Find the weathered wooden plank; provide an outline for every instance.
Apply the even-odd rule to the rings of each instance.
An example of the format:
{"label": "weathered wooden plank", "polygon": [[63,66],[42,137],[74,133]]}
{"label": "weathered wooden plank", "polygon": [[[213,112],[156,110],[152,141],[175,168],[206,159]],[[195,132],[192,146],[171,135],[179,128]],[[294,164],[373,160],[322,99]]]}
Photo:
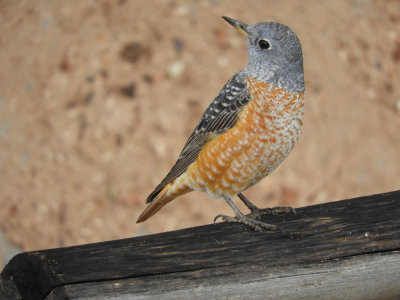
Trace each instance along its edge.
{"label": "weathered wooden plank", "polygon": [[[1,274],[0,292],[9,297],[10,287],[14,287],[23,299],[40,299],[51,293],[52,300],[56,295],[75,295],[76,291],[86,291],[91,284],[98,292],[115,290],[115,284],[130,288],[129,292],[144,296],[152,290],[163,290],[166,284],[174,288],[171,292],[182,290],[187,286],[194,290],[193,283],[200,279],[197,289],[218,283],[222,286],[229,286],[229,279],[232,286],[245,283],[255,274],[262,274],[263,278],[289,270],[296,270],[308,265],[315,267],[322,262],[332,263],[337,259],[347,259],[377,253],[394,252],[390,257],[399,265],[395,255],[400,248],[400,191],[335,202],[297,209],[297,215],[275,216],[263,216],[261,220],[279,225],[283,232],[255,232],[243,225],[232,223],[221,223],[159,234],[101,243],[23,253],[13,258]],[[168,280],[178,280],[172,285]],[[271,269],[276,273],[268,273]]]}
{"label": "weathered wooden plank", "polygon": [[150,278],[146,277],[141,277],[102,282],[87,283],[63,286],[52,291],[47,300],[63,299],[67,294],[69,299],[159,299],[162,294],[162,299],[284,299],[288,300],[303,299],[307,300],[312,299],[364,299],[400,299],[400,251],[351,256],[346,258],[282,267],[267,268],[256,266],[248,270],[248,266],[231,269],[227,267],[187,272],[155,275]]}

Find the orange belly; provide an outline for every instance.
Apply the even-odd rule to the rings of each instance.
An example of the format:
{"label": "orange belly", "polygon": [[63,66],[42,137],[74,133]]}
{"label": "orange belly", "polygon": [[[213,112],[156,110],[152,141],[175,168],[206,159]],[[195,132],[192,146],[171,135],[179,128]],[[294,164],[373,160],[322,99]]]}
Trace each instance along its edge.
{"label": "orange belly", "polygon": [[283,160],[289,154],[297,140],[301,130],[303,114],[303,93],[290,94],[279,88],[272,88],[266,84],[256,84],[254,79],[247,79],[252,98],[240,114],[236,125],[225,133],[215,137],[205,145],[195,162],[190,166],[185,174],[187,185],[193,189],[203,191],[215,197],[231,197],[253,185],[272,172]]}

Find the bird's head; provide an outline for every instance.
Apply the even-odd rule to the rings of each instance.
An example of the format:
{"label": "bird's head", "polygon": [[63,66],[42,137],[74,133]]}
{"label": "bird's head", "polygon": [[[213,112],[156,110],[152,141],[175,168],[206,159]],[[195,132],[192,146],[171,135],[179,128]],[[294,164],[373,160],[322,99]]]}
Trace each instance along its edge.
{"label": "bird's head", "polygon": [[226,21],[238,30],[245,38],[247,43],[249,60],[248,65],[245,70],[248,74],[257,78],[292,91],[304,91],[304,80],[303,61],[301,45],[298,37],[288,26],[274,22],[263,22],[248,25],[228,17],[223,17]]}

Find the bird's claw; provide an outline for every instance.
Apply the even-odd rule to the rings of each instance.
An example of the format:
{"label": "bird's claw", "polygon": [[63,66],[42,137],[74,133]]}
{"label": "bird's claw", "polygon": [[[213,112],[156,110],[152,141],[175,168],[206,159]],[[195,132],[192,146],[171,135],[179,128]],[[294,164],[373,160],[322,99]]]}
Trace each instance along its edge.
{"label": "bird's claw", "polygon": [[285,214],[296,214],[296,210],[294,208],[290,207],[285,207],[275,206],[277,207],[270,208],[266,208],[262,209],[258,208],[252,209],[250,214],[248,215],[247,216],[251,218],[257,218],[257,219],[262,215],[277,215],[282,213]]}
{"label": "bird's claw", "polygon": [[222,214],[218,214],[214,219],[214,223],[219,219],[217,218],[221,218],[223,222],[236,222],[244,224],[251,227],[256,231],[262,232],[263,230],[264,229],[274,231],[281,231],[279,227],[277,225],[269,224],[265,223],[243,215],[239,217],[235,217],[227,216]]}
{"label": "bird's claw", "polygon": [[214,219],[214,223],[216,223],[216,221],[220,218],[221,218],[223,222],[238,222],[236,217],[233,217],[222,214],[217,215]]}

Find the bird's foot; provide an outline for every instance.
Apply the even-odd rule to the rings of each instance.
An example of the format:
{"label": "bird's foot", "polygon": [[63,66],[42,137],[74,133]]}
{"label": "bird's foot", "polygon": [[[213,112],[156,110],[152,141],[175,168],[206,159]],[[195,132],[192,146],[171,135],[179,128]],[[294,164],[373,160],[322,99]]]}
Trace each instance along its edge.
{"label": "bird's foot", "polygon": [[267,208],[261,209],[255,206],[250,209],[251,211],[252,212],[248,215],[247,216],[251,218],[256,218],[257,220],[260,216],[265,215],[277,215],[282,213],[283,214],[296,214],[296,210],[294,208],[290,207],[282,207],[278,206],[271,208]]}
{"label": "bird's foot", "polygon": [[271,208],[260,209],[249,200],[241,193],[239,193],[238,196],[241,201],[245,204],[250,211],[251,212],[248,216],[257,218],[262,215],[269,214],[276,215],[280,213],[291,213],[296,214],[296,212],[294,208],[290,207],[279,207],[279,206]]}
{"label": "bird's foot", "polygon": [[251,227],[252,228],[256,231],[261,231],[262,233],[263,229],[274,231],[281,231],[278,226],[271,224],[269,224],[259,221],[256,220],[251,217],[245,216],[244,215],[232,217],[221,214],[218,214],[214,219],[214,223],[220,218],[225,222],[238,222],[246,225]]}

